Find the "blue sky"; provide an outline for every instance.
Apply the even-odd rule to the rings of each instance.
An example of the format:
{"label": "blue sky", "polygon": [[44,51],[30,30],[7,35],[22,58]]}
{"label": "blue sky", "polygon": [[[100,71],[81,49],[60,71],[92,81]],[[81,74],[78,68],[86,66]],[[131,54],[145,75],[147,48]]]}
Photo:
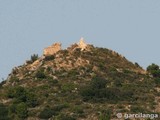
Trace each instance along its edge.
{"label": "blue sky", "polygon": [[77,42],[82,37],[84,37],[87,43],[94,44],[95,46],[104,47],[114,50],[125,56],[129,60],[133,62],[137,62],[145,68],[152,63],[160,64],[160,58],[159,54],[160,48],[160,1],[158,0],[0,0],[0,78],[6,78],[11,71],[13,67],[24,64],[25,60],[30,59],[30,56],[35,53],[42,55],[43,49],[48,46],[55,42],[61,42],[64,49],[71,44]]}

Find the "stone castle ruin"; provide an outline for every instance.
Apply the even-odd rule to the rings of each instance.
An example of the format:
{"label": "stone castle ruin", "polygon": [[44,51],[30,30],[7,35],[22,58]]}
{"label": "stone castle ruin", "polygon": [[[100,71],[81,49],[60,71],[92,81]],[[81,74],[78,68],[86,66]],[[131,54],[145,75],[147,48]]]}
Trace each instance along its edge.
{"label": "stone castle ruin", "polygon": [[[61,50],[61,43],[54,43],[54,44],[44,49],[43,54],[44,56],[48,56],[53,55],[59,51]],[[74,46],[71,46],[75,48],[80,48],[82,52],[85,48],[86,50],[87,45],[84,41],[84,40],[82,37],[77,45],[76,43]]]}
{"label": "stone castle ruin", "polygon": [[48,56],[53,55],[59,51],[61,50],[61,43],[56,43],[44,49],[43,54],[44,56]]}

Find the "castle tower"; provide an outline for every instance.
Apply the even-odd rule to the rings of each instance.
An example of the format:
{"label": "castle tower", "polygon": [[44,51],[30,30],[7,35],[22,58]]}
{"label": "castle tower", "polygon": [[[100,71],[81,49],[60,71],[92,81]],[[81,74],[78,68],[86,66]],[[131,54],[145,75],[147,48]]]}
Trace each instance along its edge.
{"label": "castle tower", "polygon": [[78,44],[79,48],[81,48],[82,51],[86,48],[87,44],[85,42],[83,37],[82,36]]}
{"label": "castle tower", "polygon": [[43,54],[45,56],[53,55],[59,51],[60,49],[61,51],[61,43],[56,43],[44,49]]}

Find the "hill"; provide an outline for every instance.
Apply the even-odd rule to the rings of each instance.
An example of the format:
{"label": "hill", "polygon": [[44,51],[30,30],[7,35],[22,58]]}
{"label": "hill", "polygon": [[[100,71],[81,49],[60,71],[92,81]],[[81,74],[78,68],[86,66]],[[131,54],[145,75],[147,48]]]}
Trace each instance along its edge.
{"label": "hill", "polygon": [[44,49],[43,55],[39,57],[35,54],[31,56],[31,60],[27,60],[23,65],[13,68],[7,79],[0,84],[0,120],[49,120],[110,120],[110,119],[114,120],[118,119],[116,115],[119,113],[125,114],[126,113],[155,113],[155,114],[160,112],[159,105],[160,96],[159,91],[159,87],[152,76],[144,70],[136,63],[134,64],[121,55],[114,51],[104,48],[95,47],[92,45],[87,44],[86,45],[82,38],[79,43],[71,45],[69,48],[63,50],[60,43],[56,43]]}

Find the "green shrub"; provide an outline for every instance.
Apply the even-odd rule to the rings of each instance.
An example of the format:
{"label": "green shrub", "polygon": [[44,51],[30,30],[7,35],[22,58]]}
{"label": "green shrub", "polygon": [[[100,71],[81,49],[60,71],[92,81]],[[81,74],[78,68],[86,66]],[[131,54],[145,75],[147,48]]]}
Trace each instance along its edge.
{"label": "green shrub", "polygon": [[45,59],[44,60],[48,61],[56,59],[55,58],[55,56],[53,55],[48,55],[50,56],[45,56]]}
{"label": "green shrub", "polygon": [[0,120],[9,120],[8,113],[8,108],[4,105],[0,103]]}
{"label": "green shrub", "polygon": [[38,54],[34,54],[32,55],[31,56],[31,61],[33,62],[37,60],[38,58]]}
{"label": "green shrub", "polygon": [[135,61],[135,66],[139,68],[143,68],[136,62]]}
{"label": "green shrub", "polygon": [[0,84],[0,88],[2,88],[2,86],[7,82],[5,81],[1,81]]}
{"label": "green shrub", "polygon": [[118,87],[122,87],[122,81],[119,79],[117,79],[114,83],[115,86]]}
{"label": "green shrub", "polygon": [[93,89],[101,89],[106,87],[107,81],[107,80],[103,78],[96,77],[92,79],[90,85]]}
{"label": "green shrub", "polygon": [[86,86],[82,88],[81,89],[80,93],[83,98],[84,102],[85,101],[89,100],[93,98],[95,94],[93,90],[90,86]]}
{"label": "green shrub", "polygon": [[159,66],[153,63],[147,67],[147,71],[150,72],[155,70],[159,70]]}
{"label": "green shrub", "polygon": [[61,110],[68,107],[66,104],[58,104],[60,105],[55,105],[55,106],[51,108],[47,106],[47,108],[46,106],[42,112],[41,110],[41,113],[39,115],[40,118],[45,119],[51,118],[53,115],[58,115]]}
{"label": "green shrub", "polygon": [[152,77],[160,77],[160,70],[155,70],[157,71],[153,71],[150,73],[154,76]]}
{"label": "green shrub", "polygon": [[20,86],[15,86],[17,87],[10,88],[8,91],[7,95],[9,98],[13,98],[14,99],[14,103],[18,103],[22,102],[26,103],[29,107],[34,107],[38,105],[37,97],[31,92],[28,91],[24,88]]}
{"label": "green shrub", "polygon": [[26,100],[26,91],[23,87],[19,86],[17,86],[15,87],[9,88],[8,93],[7,91],[7,96],[10,98],[15,98],[21,100],[21,102]]}
{"label": "green shrub", "polygon": [[99,61],[99,65],[98,65],[100,69],[101,70],[105,70],[106,69],[105,64],[105,63],[101,61],[100,63]]}
{"label": "green shrub", "polygon": [[[134,100],[133,95],[134,95],[132,90],[121,89],[121,85],[119,82],[118,85],[115,87],[109,87],[107,88],[106,86],[107,82],[108,81],[102,78],[95,78],[93,79],[92,79],[90,83],[82,88],[81,89],[80,94],[83,98],[84,101],[86,101],[90,100],[96,102],[102,102],[104,101],[115,102],[119,101],[132,100],[130,99]],[[120,85],[120,89],[119,87]]]}
{"label": "green shrub", "polygon": [[143,108],[139,106],[131,106],[131,107],[130,111],[134,113],[145,113],[146,110]]}
{"label": "green shrub", "polygon": [[56,79],[48,79],[50,85],[54,85],[58,84],[58,80]]}
{"label": "green shrub", "polygon": [[66,114],[60,114],[57,118],[57,120],[76,120],[76,118],[68,115]]}
{"label": "green shrub", "polygon": [[25,103],[21,103],[16,106],[16,110],[17,116],[20,118],[24,118],[22,119],[27,118],[28,114],[27,105]]}
{"label": "green shrub", "polygon": [[160,71],[159,66],[153,63],[154,64],[152,64],[147,67],[147,71],[153,75],[153,77],[160,77]]}
{"label": "green shrub", "polygon": [[65,92],[71,92],[75,87],[73,83],[65,83],[67,84],[63,84],[61,87],[62,91]]}
{"label": "green shrub", "polygon": [[86,87],[81,88],[80,94],[82,95],[84,100],[88,100],[101,98],[105,98],[106,96],[106,89],[105,89],[107,81],[105,79],[96,77],[97,78],[93,78],[89,84],[90,85],[84,86]]}
{"label": "green shrub", "polygon": [[55,111],[54,112],[51,108],[47,107],[42,111],[41,112],[39,115],[39,118],[44,119],[48,119],[52,117],[52,116],[56,114]]}
{"label": "green shrub", "polygon": [[74,112],[78,114],[83,114],[84,112],[82,107],[80,106],[76,106],[73,108],[73,112]]}
{"label": "green shrub", "polygon": [[71,69],[73,70],[68,71],[68,76],[72,76],[73,77],[80,74],[79,73],[76,69]]}
{"label": "green shrub", "polygon": [[46,76],[43,70],[38,70],[35,76],[37,78],[41,79],[45,79],[46,77]]}
{"label": "green shrub", "polygon": [[16,113],[16,108],[17,104],[11,104],[9,107],[9,117],[13,119],[15,117]]}
{"label": "green shrub", "polygon": [[155,81],[156,85],[160,85],[160,78],[155,78]]}
{"label": "green shrub", "polygon": [[[119,98],[121,101],[125,100],[123,101],[128,100],[134,100],[135,99],[134,96],[134,91],[130,90],[120,90],[119,93]],[[118,92],[118,91],[117,90],[117,92]]]}
{"label": "green shrub", "polygon": [[27,92],[26,97],[26,104],[30,107],[35,107],[39,104],[37,98],[38,97],[34,94],[30,92]]}
{"label": "green shrub", "polygon": [[103,110],[101,111],[99,116],[99,120],[110,120],[111,118],[111,110],[107,109],[109,110]]}
{"label": "green shrub", "polygon": [[98,98],[103,98],[110,101],[115,101],[119,100],[119,90],[116,88],[109,88],[105,89],[102,89],[98,91],[97,91],[95,96]]}
{"label": "green shrub", "polygon": [[68,107],[68,104],[57,104],[59,105],[55,105],[52,109],[54,111],[58,112],[62,110],[63,109]]}
{"label": "green shrub", "polygon": [[19,78],[18,78],[14,76],[15,77],[11,77],[10,79],[10,82],[19,82]]}
{"label": "green shrub", "polygon": [[99,118],[99,120],[110,120],[110,114],[100,113]]}

